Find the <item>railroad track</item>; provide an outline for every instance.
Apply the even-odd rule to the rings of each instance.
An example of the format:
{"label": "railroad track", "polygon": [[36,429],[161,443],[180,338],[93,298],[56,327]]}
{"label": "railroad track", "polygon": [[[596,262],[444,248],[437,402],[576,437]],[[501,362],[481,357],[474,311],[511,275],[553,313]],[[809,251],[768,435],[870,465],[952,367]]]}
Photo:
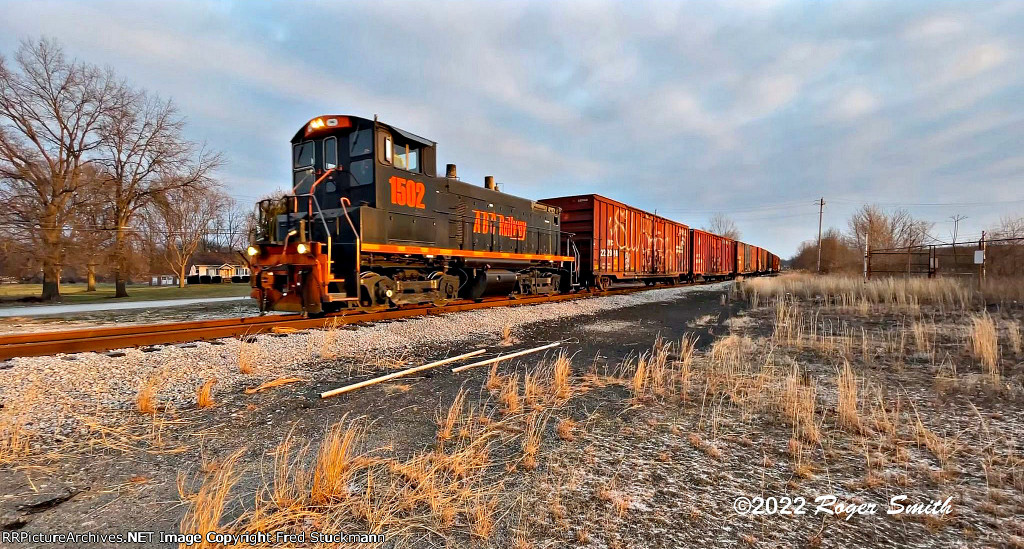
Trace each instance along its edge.
{"label": "railroad track", "polygon": [[284,328],[297,330],[321,328],[327,326],[374,322],[495,307],[528,305],[632,293],[666,286],[621,288],[602,292],[509,298],[492,298],[479,301],[461,300],[441,307],[417,306],[374,312],[342,312],[318,318],[306,318],[300,315],[272,315],[171,323],[105,327],[37,333],[0,335],[0,360],[21,357],[87,352],[98,352],[131,347],[147,347],[258,334]]}

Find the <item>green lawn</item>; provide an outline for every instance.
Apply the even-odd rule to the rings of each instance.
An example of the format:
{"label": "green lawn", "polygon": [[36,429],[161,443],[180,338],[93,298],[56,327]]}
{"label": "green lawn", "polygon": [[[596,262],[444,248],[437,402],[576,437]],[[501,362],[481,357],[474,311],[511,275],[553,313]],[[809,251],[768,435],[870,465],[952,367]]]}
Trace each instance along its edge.
{"label": "green lawn", "polygon": [[[81,284],[61,284],[61,303],[69,304],[80,303],[92,303],[108,301],[140,301],[170,299],[231,297],[249,295],[251,289],[248,283],[210,284],[192,285],[181,288],[174,286],[153,287],[146,285],[127,286],[129,297],[114,300],[114,284],[98,283],[96,292],[86,292],[86,284]],[[0,284],[0,301],[8,304],[25,297],[38,297],[41,293],[41,284]],[[26,304],[19,301],[19,305]]]}

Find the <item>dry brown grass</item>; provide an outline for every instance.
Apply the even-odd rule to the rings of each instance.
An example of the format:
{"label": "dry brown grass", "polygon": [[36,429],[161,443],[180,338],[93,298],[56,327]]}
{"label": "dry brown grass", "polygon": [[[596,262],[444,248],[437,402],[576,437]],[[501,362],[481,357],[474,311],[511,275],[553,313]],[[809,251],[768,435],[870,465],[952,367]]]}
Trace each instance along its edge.
{"label": "dry brown grass", "polygon": [[931,353],[933,348],[934,326],[932,323],[927,323],[923,321],[914,321],[911,325],[911,329],[914,339],[915,347],[917,351],[926,354]]}
{"label": "dry brown grass", "polygon": [[679,357],[677,362],[679,391],[682,399],[687,400],[691,386],[691,382],[693,375],[693,361],[697,338],[696,334],[687,333],[680,339],[679,346]]}
{"label": "dry brown grass", "polygon": [[500,345],[505,346],[512,345],[515,341],[511,324],[505,324],[502,328],[500,334]]}
{"label": "dry brown grass", "polygon": [[560,403],[567,401],[572,395],[571,376],[572,370],[571,365],[571,361],[563,351],[556,356],[552,369],[552,380],[551,387],[554,398]]}
{"label": "dry brown grass", "polygon": [[475,499],[471,508],[470,521],[471,519],[471,532],[473,536],[482,539],[488,539],[492,535],[494,528],[494,522],[492,517],[494,510],[497,505],[497,501],[493,498],[482,497]]}
{"label": "dry brown grass", "polygon": [[860,432],[862,427],[860,415],[858,409],[858,381],[848,361],[844,361],[843,367],[838,370],[836,379],[838,391],[837,410],[839,427],[855,432]]}
{"label": "dry brown grass", "polygon": [[504,380],[502,376],[498,374],[498,362],[491,363],[491,365],[485,385],[486,389],[492,392],[500,390],[504,384]]}
{"label": "dry brown grass", "polygon": [[636,360],[636,367],[632,378],[630,387],[633,399],[633,401],[638,403],[646,400],[648,395],[649,377],[647,357],[644,353]]}
{"label": "dry brown grass", "polygon": [[[238,461],[245,449],[240,449],[220,462],[200,488],[196,494],[185,494],[183,481],[179,477],[179,493],[183,501],[188,501],[190,505],[181,523],[181,532],[205,536],[207,532],[222,530],[221,525],[222,518],[232,488],[239,478]],[[204,549],[219,546],[208,542],[204,538],[200,543],[192,546]]]}
{"label": "dry brown grass", "polygon": [[522,402],[519,391],[519,375],[516,373],[507,377],[501,389],[499,399],[503,407],[503,412],[507,415],[512,415],[518,413],[522,410]]}
{"label": "dry brown grass", "polygon": [[522,444],[523,458],[521,463],[524,469],[528,470],[532,470],[536,468],[538,455],[544,430],[547,424],[548,418],[537,414],[531,414],[526,420]]}
{"label": "dry brown grass", "polygon": [[3,406],[0,410],[0,464],[6,464],[15,462],[28,455],[31,450],[31,432],[25,427],[28,422],[26,416],[27,408],[34,403],[38,396],[38,390],[34,387],[30,387],[17,398],[12,398],[5,401]]}
{"label": "dry brown grass", "polygon": [[296,377],[281,377],[263,383],[255,387],[246,388],[242,391],[246,394],[256,394],[273,388],[308,380],[306,378]]}
{"label": "dry brown grass", "polygon": [[328,322],[320,332],[320,345],[319,356],[326,360],[333,360],[339,356],[338,349],[338,343],[341,333],[339,326],[339,318],[335,317]]}
{"label": "dry brown grass", "polygon": [[215,403],[212,394],[213,385],[217,382],[217,378],[210,378],[197,388],[196,399],[197,408],[207,408],[212,407]]}
{"label": "dry brown grass", "polygon": [[317,453],[313,472],[310,499],[313,504],[322,505],[337,502],[349,496],[349,485],[356,468],[356,443],[362,434],[360,426],[347,423],[343,420],[330,427]]}
{"label": "dry brown grass", "polygon": [[252,336],[244,336],[239,340],[238,357],[238,367],[240,373],[248,375],[254,373],[263,353],[262,349]]}
{"label": "dry brown grass", "polygon": [[536,371],[531,372],[528,369],[524,374],[523,378],[524,382],[523,399],[525,408],[538,410],[543,408],[544,394],[544,388],[539,379],[541,374]]}
{"label": "dry brown grass", "polygon": [[575,436],[574,432],[577,426],[577,423],[571,419],[567,418],[557,422],[555,431],[558,438],[564,441],[571,441],[575,440]]}
{"label": "dry brown grass", "polygon": [[1019,323],[1015,321],[1008,321],[1006,324],[1007,340],[1009,344],[1009,347],[1015,356],[1019,357],[1024,353],[1024,349],[1022,349],[1022,337]]}
{"label": "dry brown grass", "polygon": [[791,296],[800,299],[820,299],[827,305],[840,307],[865,309],[870,305],[884,305],[890,307],[903,308],[912,312],[925,304],[961,309],[967,308],[976,297],[973,287],[955,278],[876,278],[865,283],[860,277],[834,275],[822,276],[794,273],[775,277],[748,279],[739,284],[739,292],[755,306]]}
{"label": "dry brown grass", "polygon": [[999,376],[999,369],[998,365],[999,357],[998,337],[996,325],[994,320],[987,312],[972,317],[969,338],[972,356],[980,362],[985,374],[997,380]]}
{"label": "dry brown grass", "polygon": [[808,442],[815,443],[820,442],[820,432],[816,418],[816,388],[813,384],[807,385],[802,384],[799,371],[795,365],[792,371],[785,381],[782,396],[781,406],[785,416],[790,421],[795,434]]}
{"label": "dry brown grass", "polygon": [[438,425],[437,438],[438,442],[443,443],[453,438],[455,428],[463,414],[465,399],[465,391],[461,388],[443,418],[439,413],[434,422]]}
{"label": "dry brown grass", "polygon": [[149,414],[153,414],[157,413],[158,409],[157,395],[161,381],[160,376],[154,375],[145,380],[136,395],[136,408],[140,413]]}

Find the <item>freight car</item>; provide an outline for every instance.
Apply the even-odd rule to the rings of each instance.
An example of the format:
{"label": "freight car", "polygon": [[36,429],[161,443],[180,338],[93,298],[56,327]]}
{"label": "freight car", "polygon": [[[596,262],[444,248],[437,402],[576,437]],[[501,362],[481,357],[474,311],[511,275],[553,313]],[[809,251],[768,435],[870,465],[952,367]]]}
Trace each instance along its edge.
{"label": "freight car", "polygon": [[562,250],[573,249],[579,254],[579,268],[578,279],[581,285],[601,289],[608,288],[613,282],[642,281],[649,284],[659,283],[677,283],[690,277],[689,229],[686,225],[672,221],[596,194],[588,194],[544,199],[539,202],[561,209]]}
{"label": "freight car", "polygon": [[735,274],[740,275],[751,275],[756,273],[756,265],[754,258],[756,257],[755,246],[738,241],[735,241]]}
{"label": "freight car", "polygon": [[541,294],[568,290],[574,257],[559,254],[560,212],[556,207],[502,193],[489,176],[482,187],[458,180],[455,165],[449,165],[444,177],[436,174],[436,142],[381,122],[342,114],[313,118],[292,137],[292,192],[284,197],[258,202],[259,229],[246,253],[252,269],[252,296],[266,309],[318,314],[347,307],[380,308],[415,303],[442,304],[457,297],[476,298],[492,294]]}
{"label": "freight car", "polygon": [[692,266],[691,275],[694,280],[706,280],[726,278],[735,275],[735,253],[734,240],[726,237],[698,229],[690,229],[690,242],[692,250]]}

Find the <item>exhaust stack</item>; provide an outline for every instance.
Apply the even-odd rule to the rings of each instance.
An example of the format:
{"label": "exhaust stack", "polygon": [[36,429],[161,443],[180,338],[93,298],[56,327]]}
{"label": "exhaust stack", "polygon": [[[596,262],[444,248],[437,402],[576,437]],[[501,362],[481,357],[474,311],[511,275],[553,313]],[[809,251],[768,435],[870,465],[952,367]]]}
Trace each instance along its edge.
{"label": "exhaust stack", "polygon": [[492,190],[497,191],[499,190],[493,176],[485,176],[485,180],[484,184],[485,188]]}
{"label": "exhaust stack", "polygon": [[446,164],[446,177],[452,179],[457,179],[457,173],[456,164]]}

